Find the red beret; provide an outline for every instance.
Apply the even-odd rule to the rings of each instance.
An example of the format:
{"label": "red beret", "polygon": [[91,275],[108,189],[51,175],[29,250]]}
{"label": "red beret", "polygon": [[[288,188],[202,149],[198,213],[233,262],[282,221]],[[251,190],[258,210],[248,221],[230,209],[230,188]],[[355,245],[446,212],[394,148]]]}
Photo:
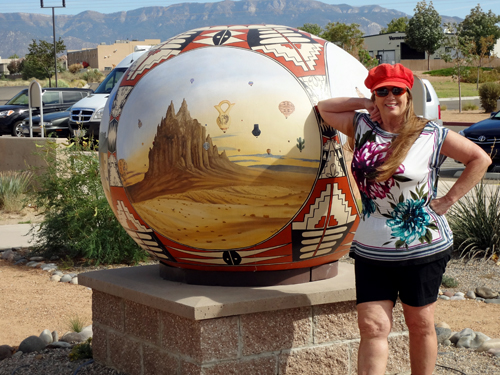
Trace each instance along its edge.
{"label": "red beret", "polygon": [[379,87],[388,86],[392,86],[411,89],[414,82],[413,72],[409,69],[398,63],[394,65],[388,64],[382,64],[370,70],[367,77],[364,82],[366,87],[372,92]]}

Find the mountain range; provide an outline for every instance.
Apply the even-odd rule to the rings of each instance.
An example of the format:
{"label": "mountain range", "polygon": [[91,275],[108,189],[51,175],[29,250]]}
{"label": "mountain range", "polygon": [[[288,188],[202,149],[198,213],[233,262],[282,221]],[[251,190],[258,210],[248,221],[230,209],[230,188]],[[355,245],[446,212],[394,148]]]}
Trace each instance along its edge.
{"label": "mountain range", "polygon": [[[129,11],[123,11],[107,14],[91,11],[87,11],[74,15],[55,15],[56,39],[62,38],[68,50],[77,50],[94,47],[102,43],[111,44],[118,40],[167,39],[190,29],[213,25],[256,24],[274,24],[298,27],[308,23],[314,23],[324,27],[328,22],[357,23],[365,35],[376,34],[393,19],[409,15],[402,12],[375,5],[355,7],[344,4],[334,5],[312,0],[243,0],[239,1],[226,0],[215,3],[180,3],[165,7],[145,7]],[[22,58],[28,51],[28,46],[34,39],[52,41],[52,16],[33,13],[0,13],[0,57],[7,58],[15,53]],[[460,18],[442,16],[444,22],[459,22]]]}

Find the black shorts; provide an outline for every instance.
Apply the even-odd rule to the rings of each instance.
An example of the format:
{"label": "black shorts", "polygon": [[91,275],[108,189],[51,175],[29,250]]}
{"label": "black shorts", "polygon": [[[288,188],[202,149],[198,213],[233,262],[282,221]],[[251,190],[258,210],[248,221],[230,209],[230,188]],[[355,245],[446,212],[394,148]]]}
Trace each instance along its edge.
{"label": "black shorts", "polygon": [[445,256],[439,259],[428,263],[417,265],[393,267],[376,265],[358,260],[355,261],[355,275],[357,299],[357,304],[367,302],[390,300],[395,304],[398,296],[404,304],[414,307],[420,307],[434,302],[437,300],[439,289],[446,266],[450,258],[450,254],[446,254]]}

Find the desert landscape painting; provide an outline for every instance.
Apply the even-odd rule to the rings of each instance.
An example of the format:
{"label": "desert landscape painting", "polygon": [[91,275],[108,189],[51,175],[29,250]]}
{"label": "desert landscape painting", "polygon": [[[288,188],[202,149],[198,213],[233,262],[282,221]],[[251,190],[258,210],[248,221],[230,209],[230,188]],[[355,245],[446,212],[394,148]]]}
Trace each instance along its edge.
{"label": "desert landscape painting", "polygon": [[[123,185],[137,213],[159,233],[178,243],[200,249],[231,249],[246,248],[264,241],[279,231],[290,222],[307,200],[317,178],[321,162],[321,136],[310,100],[294,76],[270,59],[249,51],[225,48],[209,48],[185,53],[164,63],[147,75],[136,85],[122,111],[117,136],[117,159]],[[203,87],[214,87],[225,84],[224,97],[204,91]],[[160,98],[154,103],[146,103],[144,98],[153,96]],[[198,61],[212,62],[218,61],[201,69]]]}

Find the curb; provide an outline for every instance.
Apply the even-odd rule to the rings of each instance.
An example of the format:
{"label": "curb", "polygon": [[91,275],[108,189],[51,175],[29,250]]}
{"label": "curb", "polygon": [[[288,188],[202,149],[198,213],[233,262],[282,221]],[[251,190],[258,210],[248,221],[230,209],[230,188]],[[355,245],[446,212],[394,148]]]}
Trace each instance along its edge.
{"label": "curb", "polygon": [[443,125],[446,126],[460,126],[467,127],[472,125],[476,123],[474,122],[443,122]]}

